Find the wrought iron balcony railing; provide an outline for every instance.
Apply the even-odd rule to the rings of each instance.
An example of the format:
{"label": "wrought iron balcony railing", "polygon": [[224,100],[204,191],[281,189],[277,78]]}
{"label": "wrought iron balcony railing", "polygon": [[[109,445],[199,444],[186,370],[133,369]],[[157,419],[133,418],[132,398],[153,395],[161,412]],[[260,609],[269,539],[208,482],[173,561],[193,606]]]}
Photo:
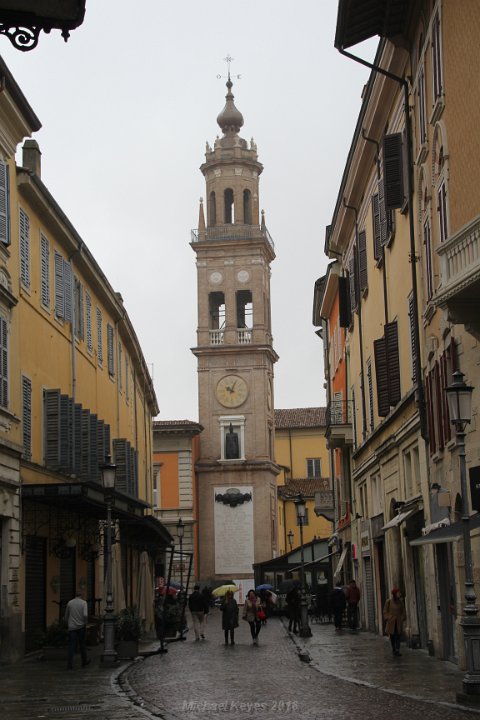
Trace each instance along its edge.
{"label": "wrought iron balcony railing", "polygon": [[334,400],[328,404],[326,412],[326,426],[347,425],[352,423],[353,415],[353,404],[352,400]]}
{"label": "wrought iron balcony railing", "polygon": [[216,241],[244,240],[262,237],[267,241],[274,252],[274,243],[269,232],[265,226],[259,225],[235,224],[226,224],[222,225],[214,226],[203,229],[192,229],[191,234],[192,243]]}

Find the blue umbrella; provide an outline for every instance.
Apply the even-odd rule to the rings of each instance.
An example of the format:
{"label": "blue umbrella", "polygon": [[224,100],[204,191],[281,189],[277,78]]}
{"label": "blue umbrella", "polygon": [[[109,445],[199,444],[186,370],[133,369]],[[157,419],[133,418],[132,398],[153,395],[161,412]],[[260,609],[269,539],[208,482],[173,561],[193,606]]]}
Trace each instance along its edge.
{"label": "blue umbrella", "polygon": [[269,591],[273,590],[273,586],[270,584],[262,584],[256,587],[257,592],[258,591],[265,590],[269,590]]}

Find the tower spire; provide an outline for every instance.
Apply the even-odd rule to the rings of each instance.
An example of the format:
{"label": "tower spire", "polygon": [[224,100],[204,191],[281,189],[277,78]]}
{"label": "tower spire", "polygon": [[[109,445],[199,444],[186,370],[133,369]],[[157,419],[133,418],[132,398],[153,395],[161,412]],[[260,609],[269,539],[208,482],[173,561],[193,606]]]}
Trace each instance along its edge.
{"label": "tower spire", "polygon": [[[217,122],[224,134],[224,136],[237,134],[245,122],[241,113],[236,107],[234,103],[234,96],[231,90],[233,86],[233,83],[231,79],[230,66],[233,59],[229,54],[224,59],[227,64],[228,72],[226,86],[227,87],[226,102],[225,106],[221,112],[217,117]],[[240,75],[236,75],[235,78],[240,78]],[[220,78],[223,76],[219,75],[216,77]]]}

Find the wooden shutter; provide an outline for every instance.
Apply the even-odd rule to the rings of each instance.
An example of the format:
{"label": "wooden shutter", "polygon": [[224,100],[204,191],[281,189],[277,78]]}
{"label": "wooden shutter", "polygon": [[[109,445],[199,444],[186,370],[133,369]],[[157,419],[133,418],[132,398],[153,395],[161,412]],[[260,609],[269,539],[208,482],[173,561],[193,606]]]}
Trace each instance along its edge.
{"label": "wooden shutter", "polygon": [[60,425],[59,429],[60,435],[60,470],[68,475],[72,472],[72,444],[73,422],[73,400],[66,395],[60,395]]}
{"label": "wooden shutter", "polygon": [[376,378],[378,414],[382,417],[388,415],[390,408],[388,382],[386,342],[384,337],[374,341],[374,351]]}
{"label": "wooden shutter", "polygon": [[349,278],[350,300],[350,308],[352,317],[357,307],[358,301],[358,291],[356,275],[356,258],[355,247],[353,253],[350,259],[348,264]]}
{"label": "wooden shutter", "polygon": [[93,351],[92,328],[92,309],[91,296],[87,292],[85,297],[86,313],[86,337],[87,351],[92,352]]}
{"label": "wooden shutter", "polygon": [[117,364],[118,370],[118,381],[120,392],[122,389],[122,347],[120,341],[118,341],[118,360]]}
{"label": "wooden shutter", "polygon": [[32,384],[30,379],[22,375],[22,424],[23,446],[23,455],[25,459],[30,460],[32,453],[32,434],[31,430],[32,408]]}
{"label": "wooden shutter", "polygon": [[373,389],[372,370],[371,361],[370,358],[367,362],[367,381],[368,385],[369,407],[369,414],[370,430],[373,431],[374,427],[374,406]]}
{"label": "wooden shutter", "polygon": [[0,242],[6,246],[10,245],[10,212],[9,179],[9,168],[7,164],[1,161],[0,162]]}
{"label": "wooden shutter", "polygon": [[48,239],[41,233],[41,303],[45,308],[49,308],[50,304],[50,249]]}
{"label": "wooden shutter", "polygon": [[29,289],[30,286],[30,249],[29,226],[29,216],[20,208],[19,218],[20,226],[20,275],[22,284]]}
{"label": "wooden shutter", "polygon": [[435,414],[435,418],[438,431],[437,437],[439,450],[443,450],[445,445],[444,438],[444,430],[443,425],[444,421],[443,410],[443,398],[444,392],[440,384],[440,368],[437,360],[433,369],[433,380],[434,384],[433,386]]}
{"label": "wooden shutter", "polygon": [[359,233],[358,238],[358,258],[359,280],[360,292],[363,292],[368,286],[367,256],[366,238],[366,234],[365,229]]}
{"label": "wooden shutter", "polygon": [[[89,480],[96,481],[99,479],[99,467],[98,444],[98,416],[95,414],[90,414],[90,426],[89,430],[90,434],[90,444],[89,467]],[[103,457],[101,462],[104,462]]]}
{"label": "wooden shutter", "polygon": [[44,414],[45,448],[45,461],[47,468],[54,470],[58,470],[60,465],[60,390],[44,390]]}
{"label": "wooden shutter", "polygon": [[113,445],[114,461],[116,465],[115,490],[127,494],[129,485],[129,472],[130,460],[129,443],[124,439],[117,439],[119,438],[113,440]]}
{"label": "wooden shutter", "polygon": [[441,401],[442,420],[444,440],[445,445],[451,440],[451,430],[448,406],[447,394],[444,389],[448,386],[448,373],[447,352],[444,352],[440,358],[440,379]]}
{"label": "wooden shutter", "polygon": [[63,264],[64,288],[64,301],[65,313],[64,320],[71,323],[73,318],[72,304],[73,302],[73,275],[72,268],[70,263],[65,260]]}
{"label": "wooden shutter", "polygon": [[349,293],[348,281],[347,277],[339,277],[338,280],[339,306],[339,321],[340,327],[347,328],[349,327],[351,320]]}
{"label": "wooden shutter", "polygon": [[426,382],[425,386],[426,390],[426,398],[427,412],[428,428],[429,446],[430,454],[433,455],[436,451],[436,431],[434,417],[434,413],[432,391],[432,376],[430,372],[426,377]]}
{"label": "wooden shutter", "polygon": [[101,482],[101,472],[99,466],[105,462],[106,455],[107,453],[105,445],[105,424],[103,420],[98,420],[97,429],[97,469],[96,478],[97,482]]}
{"label": "wooden shutter", "polygon": [[90,464],[90,412],[83,408],[81,415],[81,476],[82,480],[89,480]]}
{"label": "wooden shutter", "polygon": [[113,377],[114,373],[114,332],[113,327],[109,324],[107,324],[107,345],[108,367],[108,371],[109,375]]}
{"label": "wooden shutter", "polygon": [[125,391],[126,401],[128,404],[129,400],[129,363],[127,354],[125,354]]}
{"label": "wooden shutter", "polygon": [[381,232],[380,215],[379,194],[377,193],[372,196],[372,208],[373,230],[373,241],[374,257],[377,262],[382,256],[381,244]]}
{"label": "wooden shutter", "polygon": [[8,333],[8,325],[6,319],[2,316],[0,316],[0,406],[7,408],[9,403],[9,384],[8,380],[9,362],[9,357],[8,346],[9,342]]}
{"label": "wooden shutter", "polygon": [[73,418],[73,437],[74,441],[73,464],[73,473],[79,478],[81,478],[82,468],[82,405],[75,402]]}
{"label": "wooden shutter", "polygon": [[55,251],[54,254],[54,263],[55,285],[55,314],[57,318],[62,319],[65,317],[64,285],[64,261],[62,256]]}
{"label": "wooden shutter", "polygon": [[383,179],[380,179],[378,187],[379,191],[378,195],[379,199],[379,211],[380,233],[380,243],[383,247],[387,242],[388,238],[387,221],[387,212],[385,206],[384,187],[384,183]]}
{"label": "wooden shutter", "polygon": [[103,347],[102,324],[102,314],[101,310],[97,306],[96,311],[96,315],[97,337],[97,355],[99,364],[103,366]]}
{"label": "wooden shutter", "polygon": [[415,387],[418,382],[418,361],[416,352],[415,337],[415,322],[414,311],[413,294],[410,294],[408,299],[409,305],[410,338],[411,344],[412,373],[412,383]]}
{"label": "wooden shutter", "polygon": [[384,330],[385,334],[387,360],[389,401],[390,405],[394,406],[401,400],[400,370],[399,357],[398,330],[397,321],[385,324]]}
{"label": "wooden shutter", "polygon": [[403,173],[403,145],[401,133],[395,133],[390,135],[385,136],[383,142],[384,178],[385,207],[387,211],[402,207],[404,200]]}

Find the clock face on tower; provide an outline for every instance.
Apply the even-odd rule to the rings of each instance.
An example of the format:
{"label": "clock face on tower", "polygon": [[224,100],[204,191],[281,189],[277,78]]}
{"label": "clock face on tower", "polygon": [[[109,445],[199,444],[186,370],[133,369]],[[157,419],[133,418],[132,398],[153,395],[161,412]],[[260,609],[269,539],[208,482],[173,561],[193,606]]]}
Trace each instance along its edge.
{"label": "clock face on tower", "polygon": [[220,379],[216,388],[216,396],[219,403],[228,408],[234,408],[243,404],[248,395],[248,385],[244,379],[236,375],[228,375]]}

